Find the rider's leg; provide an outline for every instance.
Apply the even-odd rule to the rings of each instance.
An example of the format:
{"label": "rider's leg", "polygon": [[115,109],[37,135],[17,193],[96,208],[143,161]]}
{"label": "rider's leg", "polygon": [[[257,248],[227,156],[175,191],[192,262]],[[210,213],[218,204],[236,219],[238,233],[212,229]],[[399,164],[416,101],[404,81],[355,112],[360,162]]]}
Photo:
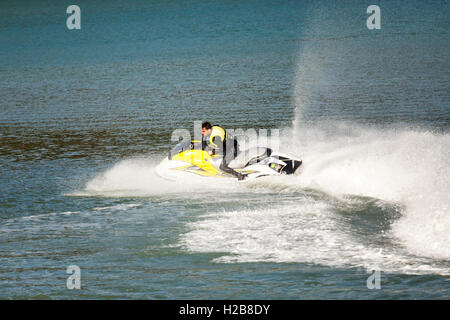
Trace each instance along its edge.
{"label": "rider's leg", "polygon": [[[229,145],[225,148],[223,159],[219,167],[221,170],[227,173],[231,174],[241,180],[245,178],[245,175],[242,174],[233,169],[228,166],[229,162],[233,160],[237,154],[236,150],[234,145]],[[234,140],[232,143],[234,144]]]}

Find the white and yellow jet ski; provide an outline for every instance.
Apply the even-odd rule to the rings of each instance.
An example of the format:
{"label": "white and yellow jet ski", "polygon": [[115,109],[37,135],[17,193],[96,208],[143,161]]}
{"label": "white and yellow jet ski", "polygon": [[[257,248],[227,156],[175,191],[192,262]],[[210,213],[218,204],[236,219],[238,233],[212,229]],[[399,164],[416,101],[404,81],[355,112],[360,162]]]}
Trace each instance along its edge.
{"label": "white and yellow jet ski", "polygon": [[[201,141],[193,141],[189,142],[183,141],[177,145],[170,151],[168,156],[156,167],[156,173],[163,178],[174,181],[181,177],[185,177],[193,174],[201,177],[210,178],[236,178],[231,175],[220,170],[219,167],[222,160],[222,156],[210,155],[203,149]],[[247,175],[246,180],[266,176],[292,175],[297,173],[302,161],[284,154],[273,151],[269,148],[258,147],[243,151],[241,151],[237,157],[229,163],[229,167],[243,174]]]}

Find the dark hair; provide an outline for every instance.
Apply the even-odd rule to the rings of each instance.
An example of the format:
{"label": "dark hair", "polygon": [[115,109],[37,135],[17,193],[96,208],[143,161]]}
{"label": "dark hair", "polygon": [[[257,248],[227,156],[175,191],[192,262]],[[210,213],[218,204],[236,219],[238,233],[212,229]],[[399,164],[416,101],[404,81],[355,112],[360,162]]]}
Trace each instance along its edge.
{"label": "dark hair", "polygon": [[202,124],[202,128],[206,128],[204,129],[208,130],[212,128],[212,124],[211,126],[210,122],[203,122]]}

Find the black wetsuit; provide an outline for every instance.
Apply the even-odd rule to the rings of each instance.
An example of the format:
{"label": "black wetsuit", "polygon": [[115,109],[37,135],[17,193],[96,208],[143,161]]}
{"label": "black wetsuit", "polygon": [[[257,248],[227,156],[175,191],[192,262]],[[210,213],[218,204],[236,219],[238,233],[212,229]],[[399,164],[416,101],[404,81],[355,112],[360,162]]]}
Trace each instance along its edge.
{"label": "black wetsuit", "polygon": [[236,139],[226,132],[225,130],[218,126],[213,126],[212,131],[210,135],[204,138],[203,142],[206,147],[213,151],[213,154],[219,154],[223,155],[223,159],[221,163],[219,168],[224,172],[228,173],[236,177],[241,180],[246,176],[242,174],[229,167],[229,163],[236,158],[239,152],[239,145]]}

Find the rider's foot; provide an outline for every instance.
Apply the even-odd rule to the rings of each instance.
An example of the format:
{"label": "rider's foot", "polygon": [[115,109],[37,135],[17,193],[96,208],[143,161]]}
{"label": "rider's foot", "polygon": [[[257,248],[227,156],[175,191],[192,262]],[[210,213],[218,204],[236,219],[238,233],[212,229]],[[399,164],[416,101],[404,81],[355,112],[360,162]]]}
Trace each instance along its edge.
{"label": "rider's foot", "polygon": [[247,174],[243,174],[239,173],[238,180],[240,181],[244,180],[247,176]]}

